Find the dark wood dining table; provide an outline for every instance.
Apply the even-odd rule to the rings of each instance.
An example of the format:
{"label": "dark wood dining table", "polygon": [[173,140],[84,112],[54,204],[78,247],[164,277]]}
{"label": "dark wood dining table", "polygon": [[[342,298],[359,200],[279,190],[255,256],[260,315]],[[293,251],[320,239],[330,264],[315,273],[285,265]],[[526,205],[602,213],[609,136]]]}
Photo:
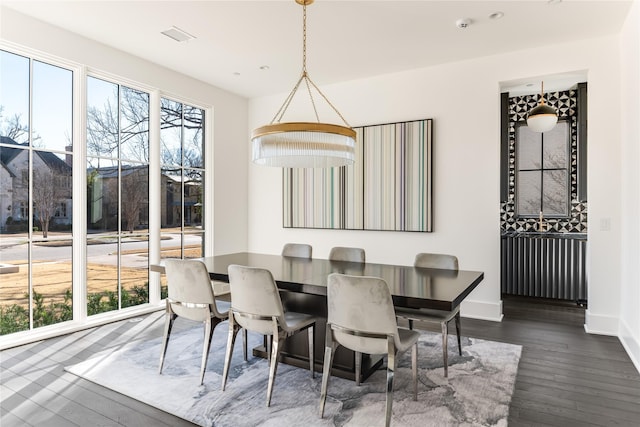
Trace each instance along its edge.
{"label": "dark wood dining table", "polygon": [[[413,266],[371,263],[357,263],[315,258],[308,259],[256,253],[243,252],[211,257],[200,258],[206,265],[212,280],[228,282],[228,266],[234,264],[268,269],[272,274],[281,292],[284,309],[312,314],[318,318],[315,335],[315,360],[318,371],[322,370],[327,310],[326,298],[327,290],[327,276],[332,273],[380,277],[388,283],[395,306],[403,307],[451,310],[459,306],[463,301],[483,279],[485,273],[477,271],[418,268]],[[283,349],[282,362],[298,366],[308,366],[306,337],[293,336],[288,339]],[[354,378],[355,360],[353,352],[341,347],[336,351],[332,374],[347,378]],[[363,357],[362,373],[363,379],[372,373],[381,363],[380,358]],[[164,267],[162,263],[151,265],[151,271],[164,273]],[[265,346],[254,349],[254,355],[266,356]]]}

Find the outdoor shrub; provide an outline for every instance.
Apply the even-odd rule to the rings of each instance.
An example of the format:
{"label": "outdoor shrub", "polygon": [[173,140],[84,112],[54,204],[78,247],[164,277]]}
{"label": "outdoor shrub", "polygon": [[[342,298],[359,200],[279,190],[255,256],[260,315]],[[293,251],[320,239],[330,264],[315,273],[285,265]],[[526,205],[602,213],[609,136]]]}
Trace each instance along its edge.
{"label": "outdoor shrub", "polygon": [[29,329],[29,314],[27,309],[22,306],[15,304],[13,304],[8,306],[0,305],[0,335],[4,335]]}
{"label": "outdoor shrub", "polygon": [[[33,316],[34,328],[70,320],[73,318],[72,299],[71,289],[66,289],[62,303],[51,300],[47,305],[42,294],[34,291],[33,302]],[[0,336],[29,329],[29,312],[27,308],[17,304],[10,305],[0,305]],[[118,309],[118,293],[113,291],[92,292],[87,295],[87,314],[92,315]],[[121,294],[123,308],[147,303],[149,299],[148,282],[143,285],[135,285],[130,290],[122,289]],[[167,286],[161,286],[161,298],[167,298],[168,294]]]}
{"label": "outdoor shrub", "polygon": [[96,314],[107,310],[100,310],[100,302],[102,298],[102,293],[89,293],[87,296],[87,311],[88,315]]}
{"label": "outdoor shrub", "polygon": [[149,302],[148,285],[136,285],[132,287],[129,291],[123,291],[122,298],[122,307],[128,307],[143,304]]}
{"label": "outdoor shrub", "polygon": [[63,302],[55,303],[52,300],[47,306],[42,295],[34,291],[34,308],[33,317],[34,327],[45,326],[69,320],[72,320],[72,298],[71,289],[66,289]]}

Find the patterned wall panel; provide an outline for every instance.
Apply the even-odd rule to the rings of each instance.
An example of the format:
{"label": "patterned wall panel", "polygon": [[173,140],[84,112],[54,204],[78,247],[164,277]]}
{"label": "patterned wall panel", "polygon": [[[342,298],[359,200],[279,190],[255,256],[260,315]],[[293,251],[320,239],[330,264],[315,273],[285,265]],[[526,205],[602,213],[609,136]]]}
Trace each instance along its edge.
{"label": "patterned wall panel", "polygon": [[[545,101],[559,111],[559,120],[567,120],[570,124],[570,135],[571,139],[570,158],[571,165],[570,172],[570,210],[568,218],[545,218],[545,223],[549,231],[587,233],[587,202],[578,200],[577,191],[578,134],[577,130],[577,98],[575,89],[566,91],[550,92],[545,94]],[[519,123],[526,122],[527,113],[539,103],[540,95],[526,95],[509,98],[509,153],[508,176],[508,201],[501,203],[501,230],[505,232],[538,231],[538,222],[536,218],[521,218],[516,215],[515,193],[516,189],[516,128]]]}
{"label": "patterned wall panel", "polygon": [[353,166],[327,169],[284,169],[283,174],[283,227],[288,228],[321,228],[363,230],[432,231],[432,119],[354,128],[357,134],[356,149],[356,162]]}

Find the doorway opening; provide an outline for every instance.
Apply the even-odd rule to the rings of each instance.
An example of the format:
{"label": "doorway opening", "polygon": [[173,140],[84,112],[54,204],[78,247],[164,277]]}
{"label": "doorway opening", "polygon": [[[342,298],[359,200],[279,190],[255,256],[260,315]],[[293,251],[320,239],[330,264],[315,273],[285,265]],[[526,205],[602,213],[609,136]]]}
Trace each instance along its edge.
{"label": "doorway opening", "polygon": [[[535,307],[538,313],[541,307],[551,316],[561,315],[579,319],[583,325],[585,310],[588,304],[587,289],[587,148],[587,94],[586,71],[559,75],[530,78],[501,84],[501,203],[500,207],[501,259],[501,289],[504,315],[520,311],[525,313]],[[540,133],[528,128],[527,113],[543,99],[558,112],[558,123],[550,130]],[[537,91],[542,80],[547,91],[541,95]]]}

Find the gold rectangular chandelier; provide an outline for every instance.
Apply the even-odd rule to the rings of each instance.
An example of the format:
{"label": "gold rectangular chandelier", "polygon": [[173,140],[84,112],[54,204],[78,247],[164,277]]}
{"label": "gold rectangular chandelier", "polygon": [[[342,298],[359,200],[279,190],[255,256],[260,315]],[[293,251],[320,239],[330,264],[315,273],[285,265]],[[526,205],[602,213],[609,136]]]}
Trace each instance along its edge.
{"label": "gold rectangular chandelier", "polygon": [[[294,0],[303,7],[303,61],[302,74],[293,88],[270,123],[255,129],[252,133],[252,161],[259,165],[293,168],[326,168],[353,164],[355,160],[355,140],[356,134],[340,113],[309,77],[306,67],[306,6],[312,4],[314,0]],[[316,122],[285,122],[281,121],[295,94],[304,80],[315,115]],[[341,119],[345,125],[325,123],[320,122],[313,96],[312,89],[316,91]]]}

